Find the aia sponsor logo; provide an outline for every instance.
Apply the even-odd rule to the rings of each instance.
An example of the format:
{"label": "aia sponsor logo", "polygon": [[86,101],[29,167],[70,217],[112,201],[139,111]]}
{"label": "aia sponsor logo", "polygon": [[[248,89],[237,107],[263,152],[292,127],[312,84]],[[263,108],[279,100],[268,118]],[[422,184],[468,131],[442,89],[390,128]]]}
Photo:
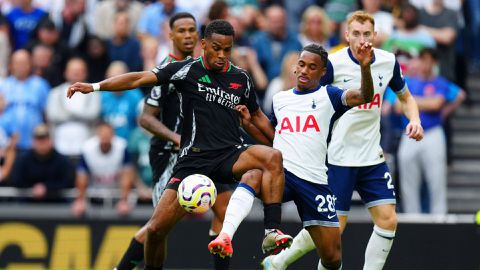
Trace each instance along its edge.
{"label": "aia sponsor logo", "polygon": [[230,83],[229,88],[230,89],[236,90],[242,87],[242,85],[238,83]]}
{"label": "aia sponsor logo", "polygon": [[358,109],[372,109],[374,107],[380,108],[381,104],[380,98],[380,94],[379,93],[375,93],[373,97],[371,102],[370,103],[366,103],[358,106]]}
{"label": "aia sponsor logo", "polygon": [[282,134],[282,132],[292,132],[290,133],[299,132],[307,132],[311,131],[316,132],[320,132],[320,129],[318,123],[313,115],[309,115],[305,118],[303,120],[300,116],[296,116],[296,117],[291,119],[287,117],[283,118],[280,124],[280,127],[278,131],[279,134]]}

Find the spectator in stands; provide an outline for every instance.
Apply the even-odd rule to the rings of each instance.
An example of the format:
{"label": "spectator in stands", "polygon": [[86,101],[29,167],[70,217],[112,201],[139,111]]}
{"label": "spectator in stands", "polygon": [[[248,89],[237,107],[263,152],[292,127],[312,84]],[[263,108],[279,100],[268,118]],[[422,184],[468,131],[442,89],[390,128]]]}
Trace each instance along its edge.
{"label": "spectator in stands", "polygon": [[373,15],[375,22],[375,31],[377,32],[375,40],[375,46],[381,47],[384,41],[388,39],[392,32],[394,28],[394,20],[392,14],[381,10],[382,2],[381,0],[363,0],[361,1],[363,8],[363,10]]}
{"label": "spectator in stands", "polygon": [[162,26],[166,22],[167,22],[169,17],[174,14],[180,12],[185,12],[189,11],[185,9],[176,5],[174,0],[158,0],[154,3],[149,5],[144,8],[138,24],[137,32],[140,38],[143,39],[143,37],[147,35],[155,38],[159,38],[163,34],[164,28],[159,26]]}
{"label": "spectator in stands", "polygon": [[346,21],[347,15],[356,10],[358,6],[356,0],[327,0],[324,7],[327,13],[328,17],[332,20],[333,24],[333,32],[338,30],[342,22]]}
{"label": "spectator in stands", "polygon": [[118,12],[115,16],[113,30],[113,37],[107,41],[107,47],[109,58],[111,62],[116,61],[121,61],[127,64],[130,71],[138,71],[142,70],[142,63],[140,53],[140,44],[138,40],[133,36],[131,36],[128,30],[130,24],[129,20],[128,13],[124,12]]}
{"label": "spectator in stands", "polygon": [[[149,37],[147,37],[142,40],[141,45],[141,52],[140,52],[143,64],[143,69],[141,70],[150,70],[157,66],[159,62],[157,59],[158,59],[158,48],[159,44],[157,40],[153,38]],[[149,92],[150,90],[152,88],[149,88]]]}
{"label": "spectator in stands", "polygon": [[41,77],[48,81],[49,85],[53,87],[57,86],[63,82],[63,78],[60,67],[52,62],[55,56],[53,48],[49,46],[41,44],[37,44],[32,50],[32,74]]}
{"label": "spectator in stands", "polygon": [[95,27],[93,28],[94,34],[104,39],[108,39],[113,37],[114,33],[113,24],[114,26],[115,17],[118,12],[126,12],[128,16],[130,22],[128,32],[130,35],[134,35],[136,32],[136,28],[141,14],[143,9],[143,5],[139,2],[135,0],[103,0],[97,4],[94,13],[94,23]]}
{"label": "spectator in stands", "polygon": [[4,15],[0,12],[0,80],[5,77],[7,76],[7,74],[8,62],[11,50],[9,35],[10,35],[9,30],[8,24],[7,20]]}
{"label": "spectator in stands", "polygon": [[88,72],[87,81],[90,82],[102,81],[105,77],[106,71],[110,63],[108,56],[105,42],[97,36],[90,36],[87,41],[87,48],[85,56],[87,63],[87,68]]}
{"label": "spectator in stands", "polygon": [[331,34],[331,22],[323,9],[317,6],[311,6],[306,9],[302,16],[300,27],[299,39],[303,47],[311,43],[316,43],[321,45],[328,51],[339,42],[333,38]]}
{"label": "spectator in stands", "polygon": [[[101,91],[101,117],[113,127],[115,131],[115,134],[127,140],[137,125],[137,118],[138,114],[137,107],[138,102],[143,98],[142,92],[138,89],[127,91],[119,91],[115,92]],[[126,73],[129,71],[125,63],[118,61],[114,61],[109,67],[107,71],[107,78],[111,78],[111,77]]]}
{"label": "spectator in stands", "polygon": [[408,213],[421,213],[420,193],[423,174],[430,192],[430,208],[431,213],[440,214],[447,214],[447,172],[446,147],[445,136],[442,126],[442,110],[444,109],[448,94],[449,88],[449,81],[442,77],[435,74],[434,69],[438,60],[437,52],[433,49],[425,48],[420,53],[421,64],[420,73],[417,77],[408,78],[407,81],[409,88],[419,107],[420,113],[420,119],[425,131],[424,139],[420,142],[414,142],[403,135],[400,141],[398,156],[403,210]]}
{"label": "spectator in stands", "polygon": [[252,37],[252,47],[256,50],[259,61],[269,80],[271,80],[280,74],[281,64],[284,56],[291,51],[301,51],[302,46],[295,34],[288,32],[286,26],[287,24],[285,10],[280,6],[275,5],[267,8],[265,11],[266,18],[268,22],[266,31],[259,32]]}
{"label": "spectator in stands", "polygon": [[44,120],[44,112],[47,98],[50,87],[45,80],[37,76],[31,74],[31,57],[29,52],[23,49],[20,49],[13,53],[11,59],[11,75],[3,82],[0,88],[0,93],[5,99],[6,103],[6,107],[2,117],[2,122],[10,134],[18,132],[19,138],[17,145],[17,149],[21,151],[27,150],[31,148],[33,129]]}
{"label": "spectator in stands", "polygon": [[10,28],[11,33],[14,51],[23,48],[27,43],[29,39],[31,34],[34,30],[37,25],[42,19],[48,15],[44,10],[37,8],[33,7],[32,0],[18,0],[16,5],[7,15],[7,19],[10,25],[11,29]]}
{"label": "spectator in stands", "polygon": [[33,137],[33,148],[22,155],[18,156],[15,162],[12,174],[12,186],[19,188],[32,188],[32,197],[36,200],[50,201],[51,200],[55,201],[62,200],[60,190],[68,188],[72,188],[74,183],[73,174],[73,169],[66,157],[57,152],[53,146],[52,140],[50,136],[48,126],[43,123],[34,128]]}
{"label": "spectator in stands", "polygon": [[459,16],[458,12],[445,8],[442,0],[433,0],[419,11],[419,22],[423,29],[425,29],[435,40],[437,44],[437,49],[440,55],[439,61],[440,75],[451,81],[456,80],[455,67],[456,56],[455,51],[455,42],[457,35],[457,31],[459,28]]}
{"label": "spectator in stands", "polygon": [[[87,209],[87,189],[91,189],[92,193],[107,189],[108,195],[112,196],[115,188],[120,189],[119,199],[116,205],[116,209],[119,214],[124,215],[130,213],[131,207],[128,202],[128,196],[132,188],[135,174],[129,160],[129,155],[127,151],[127,141],[115,135],[113,128],[107,122],[101,122],[97,128],[97,134],[86,142],[83,146],[81,161],[77,169],[77,174],[75,184],[78,191],[78,195],[72,206],[72,211],[74,215],[78,217],[84,215]],[[89,197],[101,197],[100,194],[94,195]]]}
{"label": "spectator in stands", "polygon": [[[8,181],[10,174],[16,155],[16,151],[15,146],[17,142],[18,138],[18,134],[13,134],[9,135],[6,130],[2,127],[1,120],[0,121],[0,183],[4,183]],[[5,108],[5,99],[0,94],[0,120],[2,117],[2,115]]]}
{"label": "spectator in stands", "polygon": [[81,53],[84,49],[85,43],[89,33],[88,28],[88,24],[87,19],[85,13],[86,5],[85,0],[64,0],[64,5],[62,11],[58,13],[52,14],[52,19],[60,32],[60,38],[73,50]]}
{"label": "spectator in stands", "polygon": [[272,112],[272,108],[273,96],[278,92],[287,90],[293,88],[296,84],[296,78],[294,73],[293,73],[295,65],[298,61],[299,53],[297,52],[289,52],[284,58],[282,62],[281,72],[280,76],[273,79],[270,83],[266,91],[263,104],[263,110],[267,116]]}
{"label": "spectator in stands", "polygon": [[65,73],[66,82],[52,89],[48,96],[46,114],[48,121],[51,126],[56,149],[62,154],[68,156],[75,166],[81,154],[82,146],[88,138],[92,136],[95,122],[99,119],[100,113],[100,95],[83,95],[74,100],[68,100],[66,94],[68,87],[74,83],[80,81],[85,81],[87,78],[87,67],[85,61],[80,58],[71,58],[68,62]]}
{"label": "spectator in stands", "polygon": [[383,44],[382,48],[395,54],[403,72],[408,72],[409,61],[419,55],[420,50],[427,47],[432,48],[436,48],[436,43],[432,36],[423,28],[419,24],[419,16],[417,8],[414,6],[409,4],[403,7],[401,14],[402,26],[399,28],[392,32],[392,34]]}

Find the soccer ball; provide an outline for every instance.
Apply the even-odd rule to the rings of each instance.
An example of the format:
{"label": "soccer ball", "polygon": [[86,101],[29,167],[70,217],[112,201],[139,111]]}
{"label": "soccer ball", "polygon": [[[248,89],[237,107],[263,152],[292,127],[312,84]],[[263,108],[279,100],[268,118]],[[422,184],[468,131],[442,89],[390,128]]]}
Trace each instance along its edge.
{"label": "soccer ball", "polygon": [[193,174],[183,179],[183,181],[181,182],[177,192],[179,204],[189,213],[203,213],[207,211],[215,202],[217,194],[216,188],[212,180],[208,177],[204,175],[198,174]]}

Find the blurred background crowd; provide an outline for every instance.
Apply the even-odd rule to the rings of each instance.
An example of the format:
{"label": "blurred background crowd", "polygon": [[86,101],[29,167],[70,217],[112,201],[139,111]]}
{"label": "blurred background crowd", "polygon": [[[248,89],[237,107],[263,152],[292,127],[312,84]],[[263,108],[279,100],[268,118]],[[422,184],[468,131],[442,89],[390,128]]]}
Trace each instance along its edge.
{"label": "blurred background crowd", "polygon": [[[128,214],[137,203],[150,202],[152,177],[148,157],[150,135],[138,125],[137,120],[142,110],[143,98],[151,89],[136,89],[119,93],[104,92],[87,95],[76,95],[71,101],[66,98],[67,88],[76,81],[95,82],[130,71],[150,70],[171,52],[168,21],[172,14],[182,11],[191,12],[196,18],[200,30],[213,19],[226,19],[234,26],[236,33],[232,62],[250,72],[255,84],[259,103],[267,114],[271,111],[272,95],[295,85],[292,69],[303,46],[313,42],[323,45],[331,53],[349,45],[344,40],[345,22],[351,11],[362,9],[374,15],[377,34],[375,47],[387,50],[395,54],[411,91],[417,99],[426,133],[434,134],[435,142],[415,143],[402,137],[404,124],[394,95],[388,91],[378,105],[382,104],[382,144],[391,169],[396,172],[395,181],[403,202],[401,210],[407,212],[429,212],[445,214],[448,209],[436,206],[437,195],[447,188],[447,174],[450,160],[452,131],[449,116],[463,103],[465,108],[473,107],[472,93],[479,90],[467,88],[467,79],[480,71],[480,2],[475,0],[358,0],[203,0],[199,1],[187,0],[0,0],[0,186],[18,188],[20,196],[0,198],[0,203],[7,201],[36,201],[71,204],[72,214],[82,216],[90,203],[112,202],[119,214]],[[201,48],[197,46],[195,56],[201,55]],[[85,195],[89,200],[79,201]]]}

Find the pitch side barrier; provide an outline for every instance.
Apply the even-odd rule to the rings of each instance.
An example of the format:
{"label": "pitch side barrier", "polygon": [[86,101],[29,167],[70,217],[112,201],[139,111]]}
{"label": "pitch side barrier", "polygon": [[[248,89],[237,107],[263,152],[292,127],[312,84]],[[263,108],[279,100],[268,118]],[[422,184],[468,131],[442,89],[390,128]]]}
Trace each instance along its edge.
{"label": "pitch side barrier", "polygon": [[[48,205],[11,203],[1,202],[0,207],[0,269],[47,269],[51,270],[84,269],[111,270],[120,258],[137,229],[145,223],[153,208],[144,206],[136,208],[130,216],[120,218],[113,209],[107,210],[102,207],[91,209],[90,214],[85,217],[78,219],[71,216],[69,205]],[[473,215],[450,215],[442,216],[400,215],[396,239],[385,268],[391,270],[427,270],[450,269],[480,270],[480,226],[475,224]],[[209,240],[208,233],[210,223],[208,214],[204,216],[188,216],[176,226],[169,237],[169,245],[166,269],[179,269],[200,270],[213,268],[211,257],[206,247]],[[261,210],[255,208],[251,216],[240,227],[233,241],[234,253],[231,263],[231,270],[248,269],[260,269],[259,263],[263,257],[260,247],[263,235],[263,222],[254,216]],[[364,249],[372,230],[372,225],[368,219],[359,215],[353,215],[343,236],[344,269],[362,269]],[[318,256],[312,251],[289,268],[301,270],[317,268]],[[283,230],[294,235],[301,227],[300,223],[289,220],[283,223]]]}

